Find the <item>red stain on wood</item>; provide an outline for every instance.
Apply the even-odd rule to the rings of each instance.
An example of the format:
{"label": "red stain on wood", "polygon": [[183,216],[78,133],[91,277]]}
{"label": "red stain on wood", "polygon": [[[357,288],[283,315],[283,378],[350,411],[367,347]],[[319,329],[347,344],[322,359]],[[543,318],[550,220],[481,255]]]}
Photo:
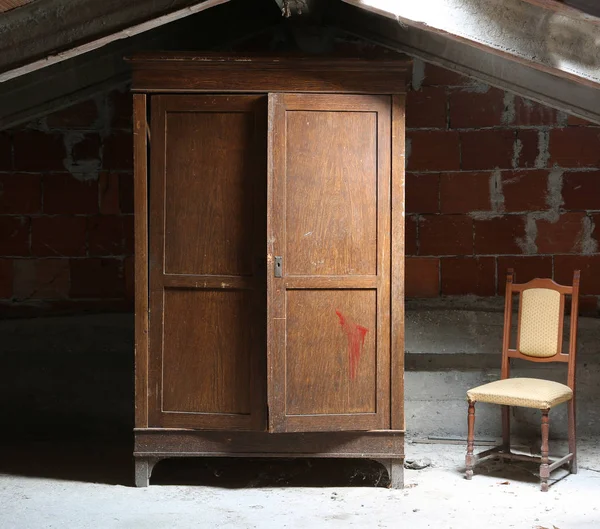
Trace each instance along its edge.
{"label": "red stain on wood", "polygon": [[339,310],[335,310],[338,317],[342,328],[347,337],[348,343],[349,369],[349,375],[351,379],[355,379],[357,372],[358,364],[368,329],[355,323],[351,320],[343,315]]}

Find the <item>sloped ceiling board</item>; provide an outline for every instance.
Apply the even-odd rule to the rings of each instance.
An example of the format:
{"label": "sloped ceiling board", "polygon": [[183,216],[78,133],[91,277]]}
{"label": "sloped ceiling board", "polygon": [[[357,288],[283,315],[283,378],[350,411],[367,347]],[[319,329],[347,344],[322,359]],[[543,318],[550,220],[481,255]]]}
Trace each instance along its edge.
{"label": "sloped ceiling board", "polygon": [[32,2],[32,0],[0,0],[0,12],[5,12],[25,5]]}
{"label": "sloped ceiling board", "polygon": [[[520,35],[510,37],[512,29],[502,10],[498,13],[494,9],[495,4],[476,0],[422,0],[417,4],[427,10],[457,10],[459,5],[467,6],[473,35],[466,37],[468,31],[462,28],[460,37],[449,32],[460,31],[455,20],[442,28],[420,22],[426,17],[424,13],[405,12],[400,16],[398,12],[413,2],[393,2],[389,0],[342,0],[338,6],[336,16],[340,27],[358,36],[474,77],[491,84],[587,119],[600,123],[600,51],[596,41],[600,32],[600,19],[577,13],[577,24],[571,24],[573,10],[549,11],[537,5],[538,0],[527,2],[507,0],[503,2],[516,18],[508,18],[519,27],[513,31]],[[482,14],[477,24],[477,6],[492,6],[492,12]],[[527,26],[533,23],[529,16],[531,10],[538,14],[537,29]],[[558,13],[563,17],[566,11],[570,18],[552,18]],[[437,16],[437,26],[441,26],[443,17]],[[495,38],[503,40],[503,50],[497,42]],[[446,12],[450,21],[455,14]],[[435,17],[428,17],[428,24]],[[388,11],[392,5],[395,12]]]}
{"label": "sloped ceiling board", "polygon": [[0,82],[8,80],[99,48],[117,40],[127,38],[229,1],[225,0],[147,0],[143,2],[132,2],[120,0],[48,0],[32,3],[5,13],[0,26]]}
{"label": "sloped ceiling board", "polygon": [[209,49],[225,46],[263,31],[281,18],[274,3],[257,1],[251,4],[245,0],[232,0],[231,2],[214,9],[173,22],[127,39],[122,39],[87,53],[60,62],[46,68],[34,71],[0,84],[0,130],[9,128],[42,116],[116,87],[124,86],[130,81],[130,69],[123,57],[143,50],[162,49]]}

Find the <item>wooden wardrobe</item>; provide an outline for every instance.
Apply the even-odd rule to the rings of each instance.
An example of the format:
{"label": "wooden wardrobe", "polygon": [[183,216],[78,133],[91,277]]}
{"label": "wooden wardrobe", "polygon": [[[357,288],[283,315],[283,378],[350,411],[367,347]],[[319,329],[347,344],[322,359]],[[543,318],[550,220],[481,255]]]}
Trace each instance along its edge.
{"label": "wooden wardrobe", "polygon": [[165,53],[132,58],[134,95],[136,332],[135,443],[136,486],[147,486],[154,463],[163,458],[190,456],[321,457],[377,459],[387,466],[393,487],[402,487],[404,448],[403,380],[404,326],[404,122],[406,61],[338,58],[260,57]]}

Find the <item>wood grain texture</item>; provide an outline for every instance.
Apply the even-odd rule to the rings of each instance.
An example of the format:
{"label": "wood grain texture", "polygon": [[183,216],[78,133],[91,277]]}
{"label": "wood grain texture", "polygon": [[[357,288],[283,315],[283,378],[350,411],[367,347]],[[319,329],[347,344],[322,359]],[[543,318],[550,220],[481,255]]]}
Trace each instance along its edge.
{"label": "wood grain texture", "polygon": [[286,385],[285,403],[287,415],[346,414],[350,413],[374,415],[377,411],[376,364],[377,313],[376,290],[291,290],[287,292]]}
{"label": "wood grain texture", "polygon": [[[272,328],[268,351],[270,430],[275,431],[304,431],[377,429],[390,427],[390,323],[391,133],[391,101],[389,97],[348,95],[284,95],[270,96],[270,128],[273,138],[270,144],[270,221],[269,240],[273,241],[271,255],[284,257],[282,278],[270,278],[270,311],[268,323]],[[350,358],[365,354],[363,364]]]}
{"label": "wood grain texture", "polygon": [[171,274],[252,275],[253,215],[252,187],[253,181],[246,176],[252,168],[253,153],[248,147],[254,132],[254,115],[251,108],[234,105],[229,97],[224,103],[226,110],[192,111],[196,106],[185,100],[177,105],[187,104],[183,112],[169,105],[166,126],[168,132],[166,173],[174,176],[166,179],[165,228],[165,272]]}
{"label": "wood grain texture", "polygon": [[249,415],[251,390],[250,383],[250,364],[252,348],[252,305],[251,292],[227,290],[194,290],[170,289],[165,291],[164,307],[163,392],[162,411]]}
{"label": "wood grain texture", "polygon": [[289,111],[286,116],[286,250],[286,275],[376,275],[377,259],[377,113],[361,111],[351,112],[313,110],[309,108],[305,111]]}
{"label": "wood grain texture", "polygon": [[[400,471],[404,455],[403,346],[404,97],[387,95],[403,91],[407,62],[309,58],[300,59],[183,54],[154,54],[134,60],[134,90],[151,92],[152,138],[150,187],[139,192],[149,196],[149,243],[150,347],[146,393],[136,394],[136,401],[148,404],[147,421],[135,430],[135,456],[142,461],[178,456],[363,457],[392,461]],[[274,277],[274,257],[283,258],[282,278]],[[136,380],[136,393],[145,387]]]}
{"label": "wood grain texture", "polygon": [[[407,56],[394,53],[385,55],[378,50],[372,53],[366,51],[359,56],[349,56],[345,51],[341,50],[327,55],[311,55],[291,52],[286,54],[257,52],[236,53],[210,52],[154,51],[140,52],[125,59],[131,63],[132,68],[142,70],[157,68],[167,69],[200,68],[207,70],[222,70],[242,72],[267,70],[271,71],[294,70],[312,73],[332,69],[337,69],[341,72],[368,72],[373,73],[383,69],[400,73],[408,71],[411,65],[411,59]],[[397,87],[390,85],[382,93],[393,93]]]}
{"label": "wood grain texture", "polygon": [[275,280],[273,270],[275,252],[279,247],[282,235],[280,220],[283,214],[284,183],[278,175],[285,164],[285,153],[281,146],[282,141],[285,141],[285,108],[282,94],[268,93],[268,131],[267,170],[267,275],[267,347],[266,351],[267,371],[267,388],[268,428],[269,432],[284,431],[285,403],[285,379],[283,375],[285,368],[285,336],[286,328],[284,299],[282,295],[283,284],[279,279]]}
{"label": "wood grain texture", "polygon": [[264,432],[212,432],[172,430],[135,430],[135,457],[157,456],[166,457],[191,456],[235,456],[280,457],[306,456],[315,457],[390,457],[404,458],[404,433],[393,431],[355,432],[340,432],[330,433],[324,432],[292,433],[280,435],[274,435]]}
{"label": "wood grain texture", "polygon": [[394,95],[392,99],[392,139],[391,143],[392,161],[392,169],[391,200],[392,204],[391,245],[391,358],[390,364],[391,368],[391,429],[405,429],[404,404],[404,352],[405,343],[404,322],[405,318],[404,301],[405,228],[405,95]]}
{"label": "wood grain texture", "polygon": [[133,70],[133,89],[137,91],[162,92],[174,91],[205,92],[309,92],[336,93],[345,92],[375,94],[405,91],[406,74],[410,64],[410,60],[375,58],[371,60],[342,57],[326,57],[312,58],[304,56],[274,57],[257,55],[229,56],[220,54],[166,53],[144,53],[130,58]]}
{"label": "wood grain texture", "polygon": [[134,199],[135,215],[134,219],[135,253],[135,399],[135,427],[148,427],[148,295],[148,222],[147,195],[148,191],[147,182],[147,137],[146,133],[147,121],[146,94],[134,94],[133,103]]}
{"label": "wood grain texture", "polygon": [[32,2],[34,0],[0,0],[0,12],[4,12],[23,6]]}
{"label": "wood grain texture", "polygon": [[151,289],[153,346],[151,353],[151,423],[156,426],[240,429],[261,428],[264,421],[263,379],[260,356],[264,348],[264,271],[260,257],[265,253],[263,216],[264,188],[259,175],[264,174],[265,140],[264,98],[257,96],[156,96],[152,98],[153,180],[151,195],[152,249]]}

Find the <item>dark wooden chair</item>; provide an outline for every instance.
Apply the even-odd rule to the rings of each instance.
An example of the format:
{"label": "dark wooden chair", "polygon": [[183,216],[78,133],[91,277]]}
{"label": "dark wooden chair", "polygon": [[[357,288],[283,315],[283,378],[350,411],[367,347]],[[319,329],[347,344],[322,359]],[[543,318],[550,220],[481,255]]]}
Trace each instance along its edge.
{"label": "dark wooden chair", "polygon": [[[559,285],[550,279],[537,279],[521,284],[513,284],[513,271],[509,270],[507,275],[502,356],[501,379],[472,389],[467,392],[468,404],[468,430],[466,464],[466,479],[472,479],[474,465],[483,458],[491,456],[514,460],[536,461],[540,463],[540,478],[542,491],[548,491],[548,480],[552,471],[568,463],[571,474],[577,473],[575,412],[575,382],[578,312],[578,302],[580,271],[575,270],[572,286]],[[542,413],[541,426],[541,457],[512,454],[510,444],[510,406],[518,406],[540,409]],[[474,454],[475,402],[495,403],[502,406],[502,424],[503,440],[502,445]],[[568,364],[567,385],[552,381],[534,378],[510,378],[510,358],[517,358],[534,362],[564,362]],[[569,452],[566,456],[556,459],[549,458],[548,438],[549,434],[549,410],[564,401],[568,403],[568,440]],[[571,321],[568,353],[563,353],[563,328],[565,308],[565,298],[571,296]],[[516,343],[516,348],[510,348],[513,294],[520,294]]]}

